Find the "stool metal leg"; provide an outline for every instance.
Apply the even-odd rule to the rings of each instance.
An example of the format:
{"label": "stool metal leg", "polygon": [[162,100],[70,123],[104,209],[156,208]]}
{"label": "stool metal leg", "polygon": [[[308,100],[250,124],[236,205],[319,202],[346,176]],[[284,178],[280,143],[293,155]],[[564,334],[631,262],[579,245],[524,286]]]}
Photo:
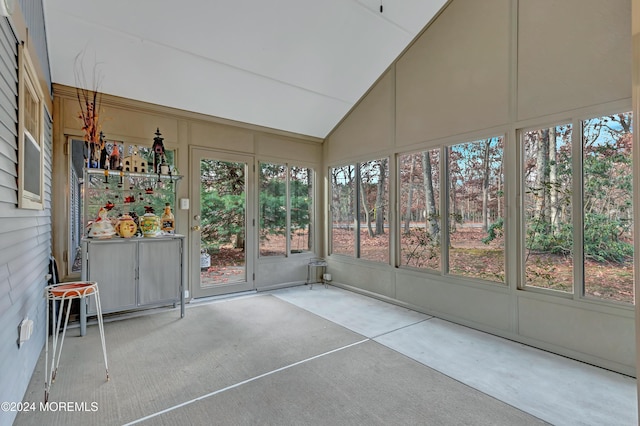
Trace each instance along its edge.
{"label": "stool metal leg", "polygon": [[[109,377],[104,328],[101,305],[97,283],[91,283],[87,282],[79,289],[73,287],[68,289],[63,287],[53,288],[56,286],[49,286],[45,291],[47,302],[46,320],[47,326],[47,332],[45,350],[45,403],[48,402],[51,384],[54,382],[56,377],[68,324],[73,299],[79,299],[81,304],[86,303],[88,296],[94,295],[96,303],[98,323],[105,367],[107,382]],[[52,343],[52,357],[50,365],[49,363],[49,336],[50,322],[53,322]],[[59,310],[56,315],[56,301],[60,302]],[[52,314],[48,311],[50,307],[49,303],[51,303]],[[71,283],[66,286],[76,285],[79,283]],[[65,314],[65,301],[68,301]],[[60,330],[62,327],[62,336],[60,336]]]}
{"label": "stool metal leg", "polygon": [[103,319],[102,315],[101,304],[99,295],[99,291],[96,284],[95,294],[94,292],[95,297],[99,330],[100,334],[103,352],[104,362],[105,360],[106,378],[109,382],[109,376],[107,359],[106,348],[104,333]]}

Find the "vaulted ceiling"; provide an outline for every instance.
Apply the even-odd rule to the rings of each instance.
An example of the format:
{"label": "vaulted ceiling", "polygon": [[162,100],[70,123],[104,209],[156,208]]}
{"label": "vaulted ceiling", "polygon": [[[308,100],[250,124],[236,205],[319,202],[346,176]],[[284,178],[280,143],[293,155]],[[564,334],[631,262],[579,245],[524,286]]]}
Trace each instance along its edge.
{"label": "vaulted ceiling", "polygon": [[445,0],[90,0],[44,0],[45,18],[53,83],[99,90],[105,93],[195,112],[321,138],[325,137],[402,51],[445,4]]}

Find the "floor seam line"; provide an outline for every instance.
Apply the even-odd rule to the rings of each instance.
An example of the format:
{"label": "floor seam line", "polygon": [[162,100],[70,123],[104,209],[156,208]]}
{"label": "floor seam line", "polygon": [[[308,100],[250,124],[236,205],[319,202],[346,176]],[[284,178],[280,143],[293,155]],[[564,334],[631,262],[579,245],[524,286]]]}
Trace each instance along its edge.
{"label": "floor seam line", "polygon": [[217,390],[181,403],[124,424],[124,426],[133,425],[186,406],[204,399],[235,388],[254,381],[288,369],[322,357],[366,342],[371,340],[370,338],[366,338],[359,341],[331,350],[290,364],[264,373]]}
{"label": "floor seam line", "polygon": [[429,317],[431,318],[426,318],[416,322],[402,326],[392,330],[387,331],[383,333],[370,337],[372,340],[389,334],[410,327],[430,320],[434,318],[435,317]]}

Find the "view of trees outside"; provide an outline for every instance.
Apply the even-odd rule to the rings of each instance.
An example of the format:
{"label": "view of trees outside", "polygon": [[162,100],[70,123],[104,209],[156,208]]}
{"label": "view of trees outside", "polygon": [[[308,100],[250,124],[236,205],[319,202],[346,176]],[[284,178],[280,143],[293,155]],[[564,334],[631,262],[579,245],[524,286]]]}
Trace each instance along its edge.
{"label": "view of trees outside", "polygon": [[440,222],[440,149],[433,149],[428,151],[399,155],[399,166],[400,184],[399,193],[401,228],[400,265],[429,269],[440,270],[441,265]]}
{"label": "view of trees outside", "polygon": [[231,162],[208,159],[202,159],[200,163],[201,185],[200,192],[201,214],[201,249],[204,255],[210,256],[210,266],[201,269],[201,285],[208,285],[235,282],[241,282],[246,280],[245,262],[245,242],[246,194],[245,186],[246,172],[246,164],[241,162]]}
{"label": "view of trees outside", "polygon": [[259,251],[260,256],[284,256],[286,252],[286,195],[287,167],[284,165],[265,163],[260,163],[259,172],[259,219],[260,223],[259,232]]}
{"label": "view of trees outside", "polygon": [[633,254],[632,177],[633,173],[632,156],[632,113],[628,112],[595,118],[583,121],[582,147],[583,153],[583,240],[585,296],[634,303],[633,271]]}
{"label": "view of trees outside", "polygon": [[[389,159],[385,158],[363,163],[331,168],[331,203],[332,225],[331,237],[332,247],[331,254],[342,254],[369,260],[389,263],[389,238],[388,225],[389,191],[388,187]],[[355,214],[358,209],[360,214]],[[359,230],[357,236],[355,230]]]}
{"label": "view of trees outside", "polygon": [[573,212],[572,146],[572,125],[566,124],[553,127],[530,131],[523,133],[523,143],[524,163],[523,167],[524,195],[523,209],[525,230],[525,285],[573,293],[573,233],[574,227],[572,217]]}
{"label": "view of trees outside", "polygon": [[313,182],[313,170],[309,168],[290,166],[289,184],[290,204],[290,227],[291,253],[298,253],[312,251],[314,237],[312,232],[314,220],[313,209],[313,193],[314,189]]}
{"label": "view of trees outside", "polygon": [[[312,208],[313,188],[311,184],[312,169],[267,163],[260,163],[259,188],[259,215],[260,225],[259,238],[260,256],[283,256],[287,254],[287,238],[289,238],[291,253],[298,253],[311,250],[311,240]],[[287,220],[290,224],[289,232],[287,236]],[[287,183],[290,189],[287,195]],[[286,202],[288,197],[291,203]]]}
{"label": "view of trees outside", "polygon": [[355,256],[355,247],[356,205],[355,195],[356,195],[356,165],[347,165],[330,169],[331,189],[331,214],[332,218],[331,249],[331,254],[342,254],[351,256]]}
{"label": "view of trees outside", "polygon": [[389,249],[388,216],[389,201],[388,178],[388,158],[366,162],[360,164],[360,178],[359,182],[360,204],[359,226],[360,232],[360,258],[375,261],[389,263]]}
{"label": "view of trees outside", "polygon": [[[525,186],[524,202],[525,240],[525,285],[572,293],[583,287],[575,285],[576,278],[584,280],[584,293],[587,297],[633,303],[632,168],[632,113],[622,113],[585,120],[581,123],[582,143],[577,148],[582,151],[582,162],[576,166],[571,164],[572,153],[576,148],[572,143],[572,126],[568,124],[523,133],[524,155],[523,169]],[[574,267],[576,244],[581,244],[583,269],[576,271]],[[582,228],[573,221],[574,206],[582,204]],[[582,176],[582,191],[576,194],[573,188],[576,183],[573,176]]]}
{"label": "view of trees outside", "polygon": [[449,257],[448,272],[452,274],[505,283],[504,224],[504,196],[503,137],[500,136],[451,146],[447,149],[448,157],[448,171],[447,182],[449,193],[448,231],[449,235],[448,253]]}

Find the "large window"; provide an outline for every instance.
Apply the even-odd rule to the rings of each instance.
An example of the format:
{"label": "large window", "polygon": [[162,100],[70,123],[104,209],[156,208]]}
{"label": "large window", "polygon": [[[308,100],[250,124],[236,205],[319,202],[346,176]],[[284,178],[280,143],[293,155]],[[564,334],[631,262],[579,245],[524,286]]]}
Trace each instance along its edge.
{"label": "large window", "polygon": [[357,225],[356,212],[356,165],[347,165],[330,169],[331,189],[331,218],[332,222],[331,243],[331,253],[355,256],[355,242],[356,238],[355,231]]}
{"label": "large window", "polygon": [[288,253],[299,253],[312,250],[313,189],[312,180],[312,170],[303,167],[261,162],[259,168],[259,218],[260,222],[259,235],[259,252],[261,257],[274,256],[284,256]]}
{"label": "large window", "polygon": [[331,248],[331,254],[343,254],[373,261],[389,263],[389,237],[388,226],[389,196],[389,162],[386,158],[345,166],[331,168],[330,172],[331,184],[331,213],[332,217]]}
{"label": "large window", "polygon": [[582,122],[583,176],[583,225],[584,293],[587,297],[633,303],[633,249],[632,180],[633,173],[632,158],[632,112],[588,119]]}
{"label": "large window", "polygon": [[503,137],[493,137],[472,142],[455,145],[448,147],[448,169],[447,184],[449,193],[448,204],[448,270],[450,274],[487,280],[501,283],[505,283],[504,222],[504,194]]}
{"label": "large window", "polygon": [[572,146],[571,139],[573,127],[569,124],[529,131],[523,134],[523,176],[524,180],[523,209],[525,232],[524,240],[525,250],[524,254],[525,284],[532,287],[545,288],[566,292],[573,292],[573,207]]}
{"label": "large window", "polygon": [[441,253],[440,234],[441,225],[440,206],[440,149],[434,149],[415,153],[399,155],[400,197],[401,242],[400,249],[400,265],[427,269],[440,270]]}
{"label": "large window", "polygon": [[[633,303],[632,138],[632,113],[622,113],[588,119],[580,122],[582,144],[572,143],[572,125],[568,124],[528,131],[522,133],[523,161],[522,171],[524,183],[523,212],[525,230],[524,247],[525,282],[527,286],[554,290],[570,294],[584,295],[588,298]],[[583,267],[575,268],[576,258]]]}
{"label": "large window", "polygon": [[44,130],[43,126],[44,114],[43,94],[39,86],[35,69],[29,58],[29,54],[26,48],[21,44],[19,56],[19,114],[18,119],[19,145],[18,200],[19,207],[27,209],[42,209],[44,201]]}

